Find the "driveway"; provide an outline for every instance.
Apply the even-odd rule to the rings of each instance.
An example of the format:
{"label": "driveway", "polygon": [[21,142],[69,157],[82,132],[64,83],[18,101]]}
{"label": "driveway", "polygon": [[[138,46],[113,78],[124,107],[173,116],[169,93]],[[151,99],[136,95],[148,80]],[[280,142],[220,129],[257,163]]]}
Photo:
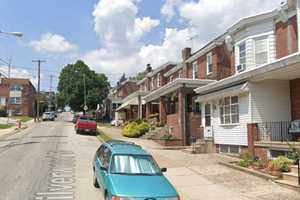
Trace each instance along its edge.
{"label": "driveway", "polygon": [[101,127],[104,132],[113,138],[117,139],[121,139],[134,142],[142,146],[153,155],[161,167],[167,167],[168,169],[166,175],[176,188],[180,194],[182,200],[199,200],[203,199],[208,200],[215,200],[219,199],[226,200],[294,200],[300,200],[300,195],[297,193],[291,190],[283,188],[273,182],[264,180],[260,178],[238,171],[226,167],[218,164],[218,161],[230,161],[235,159],[218,154],[190,154],[177,150],[162,150],[158,144],[150,140],[140,139],[132,139],[126,138],[121,135],[121,130],[117,128]]}

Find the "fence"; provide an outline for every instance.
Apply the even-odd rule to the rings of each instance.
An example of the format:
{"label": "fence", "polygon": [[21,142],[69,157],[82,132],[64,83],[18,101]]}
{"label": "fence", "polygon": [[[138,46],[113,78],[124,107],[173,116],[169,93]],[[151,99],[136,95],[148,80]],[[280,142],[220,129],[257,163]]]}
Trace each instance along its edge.
{"label": "fence", "polygon": [[291,141],[292,139],[291,133],[290,135],[289,133],[289,129],[291,122],[287,121],[283,121],[281,122],[267,122],[259,123],[258,126],[258,140],[261,141],[282,141],[280,142],[287,141]]}

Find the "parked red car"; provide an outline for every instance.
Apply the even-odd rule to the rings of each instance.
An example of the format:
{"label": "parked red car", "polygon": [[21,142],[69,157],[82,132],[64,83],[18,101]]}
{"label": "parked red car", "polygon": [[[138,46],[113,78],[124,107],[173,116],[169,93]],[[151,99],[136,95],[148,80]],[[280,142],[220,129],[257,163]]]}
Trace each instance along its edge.
{"label": "parked red car", "polygon": [[75,128],[77,134],[85,132],[86,133],[92,133],[96,134],[97,128],[97,124],[95,119],[91,117],[87,116],[82,116],[78,117],[75,127]]}

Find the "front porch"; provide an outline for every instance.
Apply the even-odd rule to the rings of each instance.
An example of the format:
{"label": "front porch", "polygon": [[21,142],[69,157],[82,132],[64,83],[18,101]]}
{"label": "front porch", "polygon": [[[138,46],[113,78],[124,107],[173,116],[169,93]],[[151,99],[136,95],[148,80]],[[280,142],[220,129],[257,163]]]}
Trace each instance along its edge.
{"label": "front porch", "polygon": [[150,110],[154,103],[158,105],[158,115],[157,119],[160,126],[165,126],[165,132],[161,133],[161,137],[171,137],[175,140],[181,140],[181,145],[189,145],[191,142],[191,137],[194,140],[203,138],[203,131],[201,128],[201,111],[200,104],[195,102],[195,96],[194,89],[202,85],[204,85],[213,81],[207,80],[179,79],[177,79],[172,82],[164,86],[153,92],[145,97],[146,102],[146,114],[148,120],[151,116]]}

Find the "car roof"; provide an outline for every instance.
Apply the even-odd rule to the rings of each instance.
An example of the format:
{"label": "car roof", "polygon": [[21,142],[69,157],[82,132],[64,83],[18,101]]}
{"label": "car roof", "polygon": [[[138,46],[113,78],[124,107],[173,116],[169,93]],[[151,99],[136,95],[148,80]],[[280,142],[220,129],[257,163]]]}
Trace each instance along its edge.
{"label": "car roof", "polygon": [[127,154],[132,155],[130,154],[139,155],[151,155],[145,151],[142,147],[134,143],[130,142],[128,142],[120,140],[110,140],[105,143],[111,150],[113,155],[114,154]]}

